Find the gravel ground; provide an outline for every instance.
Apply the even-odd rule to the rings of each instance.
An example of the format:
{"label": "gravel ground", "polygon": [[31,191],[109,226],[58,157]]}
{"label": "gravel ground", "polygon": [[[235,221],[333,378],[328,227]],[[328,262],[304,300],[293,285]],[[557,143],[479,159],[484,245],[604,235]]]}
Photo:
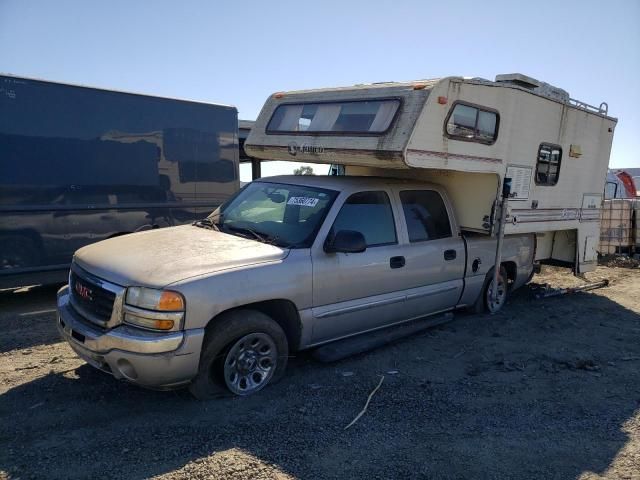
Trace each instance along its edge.
{"label": "gravel ground", "polygon": [[[296,478],[442,478],[543,479],[640,478],[640,269],[601,267],[588,278],[611,278],[612,286],[591,292],[532,301],[528,287],[515,293],[502,313],[494,316],[458,314],[452,322],[378,350],[331,364],[320,364],[304,353],[292,358],[286,379],[251,398],[196,402],[184,391],[154,393],[120,382],[82,363],[56,335],[54,306],[55,288],[43,288],[0,294],[0,469],[0,479],[37,478],[283,479]],[[581,283],[565,271],[548,268],[533,281],[564,287]],[[345,426],[358,414],[383,374],[385,379],[360,420],[346,431]]]}

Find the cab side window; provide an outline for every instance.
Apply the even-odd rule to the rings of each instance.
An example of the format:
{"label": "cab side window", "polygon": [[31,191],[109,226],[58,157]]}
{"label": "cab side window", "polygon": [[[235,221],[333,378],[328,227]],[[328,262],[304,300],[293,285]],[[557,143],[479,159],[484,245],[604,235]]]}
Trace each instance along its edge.
{"label": "cab side window", "polygon": [[400,197],[407,226],[410,243],[451,237],[451,228],[448,214],[443,199],[437,192],[429,190],[416,190],[412,191],[400,191]]}
{"label": "cab side window", "polygon": [[342,207],[336,218],[332,228],[332,235],[341,230],[352,230],[361,232],[364,236],[368,247],[372,247],[397,243],[397,239],[393,214],[389,198],[386,192],[380,191],[367,191],[356,193],[350,196]]}

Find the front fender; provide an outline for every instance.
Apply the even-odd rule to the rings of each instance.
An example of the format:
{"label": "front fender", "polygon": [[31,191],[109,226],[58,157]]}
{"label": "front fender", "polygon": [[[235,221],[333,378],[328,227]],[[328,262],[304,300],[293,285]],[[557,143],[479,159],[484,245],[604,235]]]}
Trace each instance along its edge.
{"label": "front fender", "polygon": [[291,301],[299,311],[310,308],[312,304],[312,267],[310,253],[308,249],[295,249],[287,257],[279,261],[257,264],[188,279],[172,284],[166,287],[178,291],[185,296],[186,302],[185,328],[204,328],[212,318],[227,310],[258,302],[279,299],[285,299]]}

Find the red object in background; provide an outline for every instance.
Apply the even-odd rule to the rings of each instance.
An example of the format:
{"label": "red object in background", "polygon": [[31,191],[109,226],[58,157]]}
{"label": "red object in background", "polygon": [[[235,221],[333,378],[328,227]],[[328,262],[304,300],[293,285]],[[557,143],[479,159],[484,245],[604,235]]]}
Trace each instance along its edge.
{"label": "red object in background", "polygon": [[623,183],[627,196],[634,198],[637,196],[637,192],[634,180],[627,172],[623,171],[619,171],[615,173],[615,174],[619,180]]}

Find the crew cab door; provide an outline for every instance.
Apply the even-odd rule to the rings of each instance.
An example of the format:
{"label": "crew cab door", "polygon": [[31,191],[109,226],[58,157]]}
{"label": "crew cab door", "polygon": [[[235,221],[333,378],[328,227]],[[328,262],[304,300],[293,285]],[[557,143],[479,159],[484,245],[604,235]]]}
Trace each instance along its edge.
{"label": "crew cab door", "polygon": [[402,210],[401,214],[403,239],[402,253],[406,261],[404,274],[406,278],[407,288],[406,308],[411,317],[417,317],[452,308],[456,305],[462,293],[466,251],[463,240],[455,229],[455,222],[450,221],[452,213],[440,192],[432,189],[408,189],[396,188],[394,192],[395,197]]}
{"label": "crew cab door", "polygon": [[[327,218],[312,248],[313,276],[313,314],[314,318],[312,338],[313,344],[372,329],[407,318],[405,307],[406,270],[402,256],[404,249],[399,243],[396,220],[398,212],[392,205],[390,191],[378,189],[351,193],[341,206],[337,202]],[[323,246],[326,239],[341,230],[355,230],[363,234],[367,244],[366,251],[358,253],[326,253]]]}

